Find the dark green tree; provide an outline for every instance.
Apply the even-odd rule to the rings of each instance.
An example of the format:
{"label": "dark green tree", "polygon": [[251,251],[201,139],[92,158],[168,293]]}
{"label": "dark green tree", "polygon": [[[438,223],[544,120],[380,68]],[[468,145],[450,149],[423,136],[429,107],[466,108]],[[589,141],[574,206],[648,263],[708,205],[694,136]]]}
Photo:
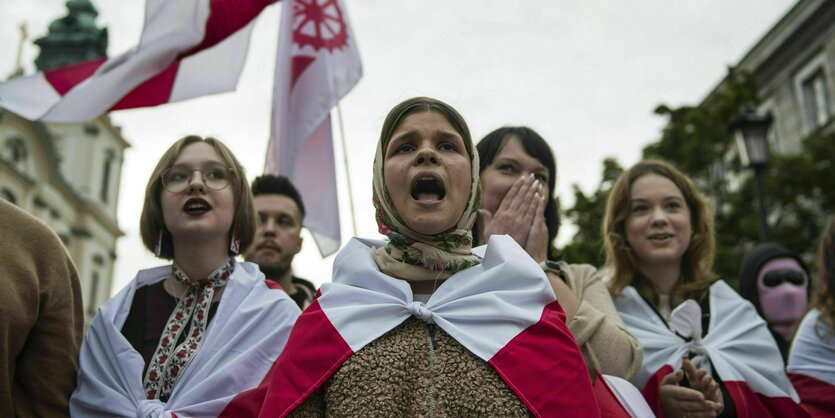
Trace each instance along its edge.
{"label": "dark green tree", "polygon": [[[733,285],[737,284],[740,267],[745,256],[759,241],[759,222],[756,196],[750,171],[742,167],[733,149],[737,146],[727,128],[747,106],[756,106],[756,87],[751,76],[730,69],[725,81],[699,105],[674,108],[661,104],[654,112],[668,120],[659,139],[643,148],[643,158],[660,158],[671,162],[693,179],[697,186],[709,197],[715,213],[716,237],[716,253],[715,272]],[[835,134],[824,135],[819,133],[804,140],[802,153],[790,155],[772,155],[764,174],[768,220],[772,240],[798,253],[811,264],[819,235],[827,216],[835,213],[835,144]],[[614,182],[623,170],[614,159],[608,158],[603,165],[603,179],[597,190],[587,196],[574,185],[575,204],[562,212],[578,229],[571,243],[562,248],[563,257],[570,262],[582,262],[601,266],[605,260],[602,249],[601,228],[607,196]]]}
{"label": "dark green tree", "polygon": [[622,166],[613,158],[606,158],[603,162],[603,172],[601,181],[596,190],[587,196],[577,185],[573,185],[573,189],[575,200],[574,206],[565,210],[563,214],[577,229],[572,242],[561,249],[562,258],[572,263],[586,263],[601,267],[605,261],[601,230],[602,222],[605,212],[606,201],[609,193],[616,180],[623,171]]}

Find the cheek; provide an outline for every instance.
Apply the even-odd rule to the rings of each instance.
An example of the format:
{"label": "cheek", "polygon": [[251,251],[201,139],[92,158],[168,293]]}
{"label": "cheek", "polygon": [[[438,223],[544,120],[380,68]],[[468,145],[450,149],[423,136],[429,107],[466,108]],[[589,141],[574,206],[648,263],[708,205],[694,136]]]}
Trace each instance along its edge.
{"label": "cheek", "polygon": [[492,213],[495,213],[504,197],[507,193],[512,185],[512,181],[508,179],[504,179],[499,176],[492,174],[484,177],[482,183],[482,208]]}

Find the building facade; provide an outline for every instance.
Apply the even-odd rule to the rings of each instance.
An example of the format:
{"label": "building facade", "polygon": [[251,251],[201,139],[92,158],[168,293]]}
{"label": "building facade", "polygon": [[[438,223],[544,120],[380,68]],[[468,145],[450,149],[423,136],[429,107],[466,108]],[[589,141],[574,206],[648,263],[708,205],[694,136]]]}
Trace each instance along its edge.
{"label": "building facade", "polygon": [[[116,242],[123,234],[118,225],[117,214],[121,169],[125,151],[130,145],[106,115],[90,121],[74,124],[52,124],[29,121],[0,108],[0,196],[37,217],[53,228],[66,246],[79,272],[86,320],[90,321],[98,306],[109,299],[116,256]],[[101,56],[106,46],[106,30],[96,28],[93,20],[97,12],[87,0],[69,0],[67,4],[69,11],[68,15],[52,23],[48,34],[35,42],[42,48],[36,64],[40,70],[58,67]]]}

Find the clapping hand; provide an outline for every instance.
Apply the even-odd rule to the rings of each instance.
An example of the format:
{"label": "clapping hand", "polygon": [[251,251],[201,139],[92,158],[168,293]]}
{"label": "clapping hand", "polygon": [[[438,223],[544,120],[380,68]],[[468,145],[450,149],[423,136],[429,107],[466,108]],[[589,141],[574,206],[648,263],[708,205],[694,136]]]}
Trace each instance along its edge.
{"label": "clapping hand", "polygon": [[[695,368],[689,360],[685,359],[684,369],[668,374],[662,379],[659,389],[659,395],[665,417],[678,418],[704,418],[715,417],[722,411],[721,394],[717,385],[705,370]],[[693,388],[687,388],[679,385],[686,372]]]}

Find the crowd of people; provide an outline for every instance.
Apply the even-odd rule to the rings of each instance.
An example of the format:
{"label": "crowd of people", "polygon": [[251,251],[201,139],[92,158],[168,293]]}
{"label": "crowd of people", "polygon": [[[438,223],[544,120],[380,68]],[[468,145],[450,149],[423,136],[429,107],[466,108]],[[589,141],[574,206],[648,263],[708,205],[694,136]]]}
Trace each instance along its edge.
{"label": "crowd of people", "polygon": [[353,238],[334,259],[332,280],[318,288],[292,273],[292,259],[301,250],[305,210],[301,194],[284,176],[262,175],[249,184],[243,168],[228,147],[217,139],[188,136],[174,143],[157,163],[147,185],[140,226],[143,245],[170,265],[140,271],[126,287],[99,309],[82,340],[83,317],[77,274],[59,239],[45,225],[6,202],[0,200],[0,232],[9,261],[0,264],[0,352],[0,416],[275,417],[539,416],[592,417],[835,417],[835,218],[821,235],[815,275],[798,255],[775,243],[761,243],[742,262],[739,294],[713,272],[715,226],[710,206],[693,182],[668,162],[643,160],[621,174],[609,194],[602,229],[606,265],[592,266],[561,259],[553,244],[561,223],[556,202],[557,161],[547,141],[528,127],[505,127],[493,131],[476,144],[463,117],[450,104],[420,96],[395,105],[384,120],[373,163],[373,214],[384,240]]}

